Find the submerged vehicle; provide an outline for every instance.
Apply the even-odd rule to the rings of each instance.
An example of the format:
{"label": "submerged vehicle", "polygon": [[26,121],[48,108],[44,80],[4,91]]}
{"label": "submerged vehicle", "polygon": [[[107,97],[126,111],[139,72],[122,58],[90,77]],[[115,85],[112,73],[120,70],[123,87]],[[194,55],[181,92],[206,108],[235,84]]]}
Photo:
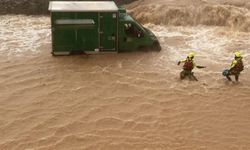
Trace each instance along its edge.
{"label": "submerged vehicle", "polygon": [[161,50],[161,47],[155,35],[148,29],[144,27],[129,15],[128,15],[123,7],[119,7],[112,1],[51,1],[49,5],[49,10],[51,13],[51,20],[52,42],[52,55],[67,55],[77,53],[86,53],[111,52],[116,52],[133,51],[139,49],[144,49]]}

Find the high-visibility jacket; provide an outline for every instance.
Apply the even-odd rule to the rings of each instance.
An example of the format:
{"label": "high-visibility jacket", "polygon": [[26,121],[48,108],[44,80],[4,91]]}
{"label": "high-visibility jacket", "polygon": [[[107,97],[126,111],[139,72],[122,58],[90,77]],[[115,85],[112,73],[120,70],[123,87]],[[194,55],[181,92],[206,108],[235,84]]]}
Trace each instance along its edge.
{"label": "high-visibility jacket", "polygon": [[179,61],[184,63],[183,68],[185,70],[189,70],[189,71],[193,70],[194,67],[196,67],[196,64],[194,60],[192,59],[187,58],[187,59]]}
{"label": "high-visibility jacket", "polygon": [[236,59],[232,61],[231,65],[230,72],[233,73],[237,74],[244,70],[244,67],[242,59],[243,59],[241,56],[240,58],[236,58]]}

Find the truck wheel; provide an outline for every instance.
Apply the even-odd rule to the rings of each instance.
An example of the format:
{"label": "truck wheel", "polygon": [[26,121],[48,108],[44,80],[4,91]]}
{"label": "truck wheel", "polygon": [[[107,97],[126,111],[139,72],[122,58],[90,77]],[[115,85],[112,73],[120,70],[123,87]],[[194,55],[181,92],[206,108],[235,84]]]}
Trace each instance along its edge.
{"label": "truck wheel", "polygon": [[151,45],[152,50],[157,51],[161,51],[161,47],[159,42],[157,41],[155,41],[152,45],[152,47]]}

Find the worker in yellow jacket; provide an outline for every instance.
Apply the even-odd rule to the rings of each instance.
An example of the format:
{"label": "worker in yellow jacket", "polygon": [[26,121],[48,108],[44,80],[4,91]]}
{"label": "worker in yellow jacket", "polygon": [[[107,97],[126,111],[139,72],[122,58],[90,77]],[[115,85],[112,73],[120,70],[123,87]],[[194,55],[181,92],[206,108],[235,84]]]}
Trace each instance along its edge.
{"label": "worker in yellow jacket", "polygon": [[244,65],[242,59],[244,58],[240,55],[242,54],[238,51],[237,51],[234,53],[235,57],[230,66],[230,69],[227,69],[223,71],[223,75],[227,77],[226,78],[230,81],[231,81],[233,80],[229,77],[232,75],[236,76],[235,77],[235,81],[238,82],[240,73],[244,70]]}
{"label": "worker in yellow jacket", "polygon": [[197,66],[194,60],[194,52],[193,54],[192,52],[188,54],[187,58],[179,61],[178,64],[179,66],[182,63],[184,63],[183,67],[183,71],[180,74],[180,79],[182,80],[186,78],[187,77],[189,77],[190,80],[194,80],[197,81],[199,80],[195,77],[193,72],[192,71],[195,67],[198,68],[206,68],[203,66]]}

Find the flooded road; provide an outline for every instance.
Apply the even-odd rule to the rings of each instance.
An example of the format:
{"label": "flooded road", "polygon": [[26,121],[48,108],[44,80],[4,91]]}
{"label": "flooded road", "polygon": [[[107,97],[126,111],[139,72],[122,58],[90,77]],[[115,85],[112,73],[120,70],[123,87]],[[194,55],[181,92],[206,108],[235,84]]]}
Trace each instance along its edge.
{"label": "flooded road", "polygon": [[[87,57],[82,55],[77,56],[51,57],[51,45],[50,18],[45,16],[4,15],[0,17],[0,144],[0,149],[31,150],[71,149],[106,150],[199,150],[227,150],[231,149],[238,150],[250,150],[250,73],[249,69],[250,57],[250,32],[233,30],[230,26],[206,26],[202,25],[188,26],[180,26],[145,23],[145,27],[153,31],[159,39],[163,50],[159,52],[136,52],[128,53],[91,55]],[[177,62],[185,57],[191,51],[195,51],[197,63],[208,67],[201,70],[195,69],[194,71],[199,81],[193,82],[187,80],[179,81],[179,74],[182,66],[177,66]],[[234,57],[233,53],[236,49],[241,51],[244,58],[245,69],[240,77],[240,83],[236,84],[230,83],[221,75],[222,70],[228,67]]]}

